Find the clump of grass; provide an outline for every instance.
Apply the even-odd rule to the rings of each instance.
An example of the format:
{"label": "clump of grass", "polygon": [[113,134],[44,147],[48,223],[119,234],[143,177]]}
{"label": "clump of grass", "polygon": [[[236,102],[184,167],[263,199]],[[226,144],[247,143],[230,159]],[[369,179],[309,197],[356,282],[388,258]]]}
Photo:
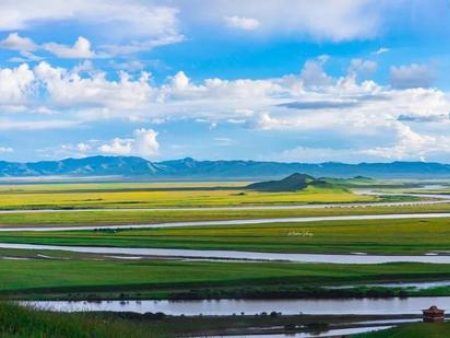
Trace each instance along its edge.
{"label": "clump of grass", "polygon": [[155,332],[145,322],[133,321],[115,318],[113,319],[101,314],[94,315],[85,313],[58,313],[23,307],[12,303],[0,303],[0,336],[4,338],[31,338],[35,337],[58,338],[94,338],[145,337],[163,337],[161,333]]}

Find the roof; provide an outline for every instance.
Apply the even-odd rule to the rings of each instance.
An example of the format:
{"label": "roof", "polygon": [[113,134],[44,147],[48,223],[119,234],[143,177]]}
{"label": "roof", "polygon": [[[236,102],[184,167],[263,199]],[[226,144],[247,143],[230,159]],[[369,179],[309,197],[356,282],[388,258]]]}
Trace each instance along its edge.
{"label": "roof", "polygon": [[432,313],[439,314],[443,314],[444,312],[444,310],[438,308],[438,307],[434,305],[432,306],[428,309],[426,309],[422,310],[425,315],[425,313],[427,314]]}

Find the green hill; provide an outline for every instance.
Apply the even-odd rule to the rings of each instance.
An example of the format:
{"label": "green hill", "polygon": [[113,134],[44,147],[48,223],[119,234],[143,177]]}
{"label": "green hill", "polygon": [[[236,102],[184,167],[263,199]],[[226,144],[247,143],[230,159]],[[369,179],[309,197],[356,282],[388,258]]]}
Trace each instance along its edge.
{"label": "green hill", "polygon": [[319,181],[313,177],[305,174],[295,173],[281,180],[276,180],[256,183],[248,185],[246,188],[259,191],[271,192],[294,191],[304,190],[304,189],[309,186]]}

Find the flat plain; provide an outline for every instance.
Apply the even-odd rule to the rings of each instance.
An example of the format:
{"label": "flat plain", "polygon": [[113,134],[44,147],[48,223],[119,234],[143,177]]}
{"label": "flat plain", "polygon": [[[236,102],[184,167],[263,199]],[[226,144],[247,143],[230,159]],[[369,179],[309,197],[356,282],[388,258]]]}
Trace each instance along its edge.
{"label": "flat plain", "polygon": [[[450,212],[450,203],[443,201],[426,204],[415,203],[429,198],[401,194],[371,195],[355,194],[352,190],[389,189],[390,193],[399,190],[409,193],[411,188],[420,194],[419,183],[381,182],[362,180],[330,180],[331,187],[308,187],[302,191],[264,192],[246,189],[247,182],[195,182],[5,185],[0,188],[0,227],[47,227],[60,226],[149,224],[191,221],[237,220],[237,224],[164,228],[33,232],[29,231],[0,232],[0,243],[147,248],[252,251],[256,252],[341,254],[358,253],[381,255],[422,255],[432,252],[446,254],[450,248],[450,219],[427,219],[427,213]],[[450,280],[450,264],[395,263],[374,265],[236,261],[195,261],[154,257],[133,257],[42,250],[0,249],[0,295],[7,300],[103,300],[255,298],[317,298],[418,296],[450,295],[450,288],[444,287],[425,290],[408,290],[393,287],[377,288],[363,286],[370,283],[442,280]],[[363,220],[257,223],[263,219],[326,216],[391,214],[424,213],[423,217],[416,219]],[[331,290],[326,287],[356,283],[362,286],[354,290]],[[155,336],[170,328],[169,320],[155,326]],[[254,224],[239,224],[239,220],[254,220]],[[141,332],[142,327],[130,325],[133,332]],[[270,209],[251,208],[270,205]]]}

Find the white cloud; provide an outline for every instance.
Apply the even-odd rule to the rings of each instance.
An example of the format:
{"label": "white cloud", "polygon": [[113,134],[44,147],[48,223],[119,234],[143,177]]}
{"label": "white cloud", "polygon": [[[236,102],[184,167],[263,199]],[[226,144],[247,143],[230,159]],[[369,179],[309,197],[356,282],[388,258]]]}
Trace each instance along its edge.
{"label": "white cloud", "polygon": [[[212,25],[222,21],[224,17],[250,18],[261,24],[258,29],[258,33],[270,36],[288,35],[298,38],[308,38],[316,40],[325,40],[340,41],[371,38],[376,37],[383,21],[383,17],[381,12],[382,6],[378,2],[369,0],[326,0],[304,1],[280,0],[221,0],[209,1],[199,0],[183,1],[179,0],[175,2],[190,19],[208,23]],[[197,10],[202,7],[202,11]]]}
{"label": "white cloud", "polygon": [[14,33],[10,33],[4,40],[0,41],[0,48],[10,49],[29,52],[34,50],[38,47],[37,46],[30,38],[20,36],[19,33],[15,32]]}
{"label": "white cloud", "polygon": [[[104,48],[106,52],[129,53],[144,49],[150,49],[154,47],[178,42],[182,40],[178,25],[178,8],[171,6],[157,5],[151,2],[136,0],[82,0],[72,1],[50,0],[35,0],[31,1],[0,1],[0,12],[2,16],[0,23],[0,31],[6,31],[31,29],[38,24],[47,24],[53,22],[64,22],[72,21],[88,29],[98,38],[106,42]],[[67,57],[76,57],[89,55],[85,42],[81,42],[72,52],[69,47],[50,43],[48,46],[51,50]],[[124,43],[124,41],[133,41],[130,45]]]}
{"label": "white cloud", "polygon": [[391,67],[390,72],[390,80],[392,87],[401,89],[421,87],[426,88],[430,87],[435,83],[436,78],[435,72],[433,68],[427,65],[421,64],[413,64],[409,65],[404,65],[396,67],[395,66]]}
{"label": "white cloud", "polygon": [[143,41],[133,41],[128,44],[121,44],[103,45],[99,48],[105,53],[102,57],[108,57],[122,55],[126,55],[136,53],[143,51],[148,51],[153,49],[157,47],[178,43],[184,41],[184,36],[180,34],[175,34],[177,35],[163,36],[158,38],[142,40]]}
{"label": "white cloud", "polygon": [[132,143],[135,141],[132,139],[126,139],[114,138],[111,143],[102,145],[97,149],[101,152],[106,154],[121,155],[131,155],[132,153]]}
{"label": "white cloud", "polygon": [[89,24],[93,24],[114,29],[106,33],[120,32],[121,36],[126,35],[130,37],[145,36],[158,36],[176,31],[178,10],[172,7],[155,5],[151,3],[134,0],[119,0],[115,1],[101,0],[79,0],[75,1],[45,0],[34,0],[32,1],[4,1],[0,3],[0,10],[2,17],[0,24],[0,30],[16,30],[29,29],[38,23],[54,21],[66,21],[71,20]]}
{"label": "white cloud", "polygon": [[226,23],[229,27],[236,28],[244,30],[253,30],[257,29],[260,25],[259,21],[253,18],[236,16],[228,16],[224,18],[224,19]]}
{"label": "white cloud", "polygon": [[142,72],[138,79],[133,80],[129,74],[125,72],[120,72],[119,80],[108,80],[104,73],[94,72],[87,77],[83,77],[76,72],[72,72],[62,68],[56,68],[45,62],[41,62],[35,69],[36,76],[45,86],[47,92],[50,97],[50,103],[62,107],[69,107],[77,105],[82,105],[96,107],[104,107],[114,109],[133,109],[141,106],[149,101],[152,93],[152,89],[149,83],[149,73]]}
{"label": "white cloud", "polygon": [[[0,101],[4,112],[23,114],[40,114],[39,118],[16,120],[0,120],[0,129],[19,130],[69,128],[102,120],[126,120],[132,123],[148,123],[152,121],[167,124],[177,121],[192,121],[196,123],[206,123],[213,129],[220,132],[222,126],[233,124],[232,128],[250,128],[249,133],[274,133],[281,131],[286,134],[300,133],[304,138],[325,137],[335,137],[330,142],[334,145],[334,139],[351,143],[356,139],[361,143],[356,147],[346,145],[335,151],[333,159],[347,159],[344,151],[351,151],[360,159],[377,160],[391,158],[400,159],[429,158],[438,154],[449,154],[445,149],[448,144],[445,134],[450,126],[450,119],[445,118],[450,110],[450,95],[438,89],[422,88],[394,89],[389,86],[382,86],[372,81],[358,81],[355,69],[371,69],[371,65],[361,60],[351,62],[347,71],[340,77],[332,77],[323,68],[326,56],[307,62],[301,74],[258,80],[243,79],[227,80],[216,78],[194,81],[183,71],[176,73],[160,86],[150,86],[150,75],[146,73],[135,76],[120,71],[116,79],[98,71],[89,61],[71,69],[56,67],[44,62],[32,69],[25,65],[0,70]],[[96,143],[83,142],[65,149],[66,153],[79,154],[105,153],[151,157],[157,154],[159,145],[154,130],[135,130],[133,137],[112,139],[108,142]],[[296,156],[302,156],[319,159],[319,155],[313,156],[315,149],[300,143],[284,153],[284,159]],[[323,154],[330,154],[334,149],[319,148]],[[407,150],[409,144],[416,144],[411,152]],[[216,146],[226,143],[215,141]],[[404,119],[410,115],[415,119]]]}
{"label": "white cloud", "polygon": [[21,130],[25,131],[40,130],[65,129],[72,129],[80,124],[78,121],[64,120],[41,120],[25,121],[6,119],[0,119],[0,130],[6,130],[17,131]]}
{"label": "white cloud", "polygon": [[116,155],[134,155],[141,156],[146,158],[150,158],[158,154],[159,148],[159,144],[157,138],[158,133],[151,129],[145,129],[144,128],[135,130],[134,134],[134,138],[125,139],[117,138],[113,139],[111,143],[102,145],[97,149],[102,153]]}
{"label": "white cloud", "polygon": [[426,161],[428,156],[447,154],[450,154],[450,137],[444,136],[420,134],[412,130],[411,127],[401,123],[397,123],[395,126],[398,140],[394,145],[387,147],[377,147],[363,151],[362,154],[365,154],[380,158],[391,160],[417,160]]}
{"label": "white cloud", "polygon": [[321,148],[305,147],[301,146],[291,149],[282,152],[276,159],[284,161],[317,162],[339,161],[352,163],[366,161],[425,161],[429,160],[433,161],[444,156],[450,155],[450,137],[439,135],[431,135],[414,131],[408,126],[399,122],[394,122],[387,130],[395,136],[393,143],[387,146],[365,147],[361,143],[359,147],[349,148],[344,147],[328,148]]}
{"label": "white cloud", "polygon": [[376,61],[370,60],[365,60],[357,58],[351,60],[350,65],[350,71],[353,71],[367,73],[373,73],[377,71],[378,67],[378,65]]}
{"label": "white cloud", "polygon": [[15,68],[0,68],[0,104],[9,105],[13,105],[24,104],[27,100],[29,96],[33,91],[33,84],[35,79],[34,72],[25,63]]}
{"label": "white cloud", "polygon": [[334,80],[324,71],[323,67],[329,58],[324,56],[317,59],[311,60],[306,61],[300,75],[302,82],[305,87],[315,88],[330,85]]}
{"label": "white cloud", "polygon": [[0,146],[0,153],[4,154],[9,153],[13,153],[14,151],[14,149],[10,147],[4,147]]}
{"label": "white cloud", "polygon": [[92,149],[91,145],[90,145],[86,143],[78,143],[76,146],[76,150],[81,153],[87,153],[91,151]]}
{"label": "white cloud", "polygon": [[48,43],[43,45],[43,48],[61,58],[85,58],[85,59],[94,57],[94,53],[91,49],[91,44],[89,40],[85,38],[80,36],[76,41],[73,46],[69,46],[53,43]]}
{"label": "white cloud", "polygon": [[391,50],[390,49],[385,47],[382,47],[380,48],[374,52],[375,55],[379,55],[387,53]]}
{"label": "white cloud", "polygon": [[138,154],[145,157],[150,157],[158,154],[159,148],[159,144],[157,138],[158,133],[151,129],[146,129],[142,128],[135,131],[134,135],[135,139],[133,146],[134,151]]}

